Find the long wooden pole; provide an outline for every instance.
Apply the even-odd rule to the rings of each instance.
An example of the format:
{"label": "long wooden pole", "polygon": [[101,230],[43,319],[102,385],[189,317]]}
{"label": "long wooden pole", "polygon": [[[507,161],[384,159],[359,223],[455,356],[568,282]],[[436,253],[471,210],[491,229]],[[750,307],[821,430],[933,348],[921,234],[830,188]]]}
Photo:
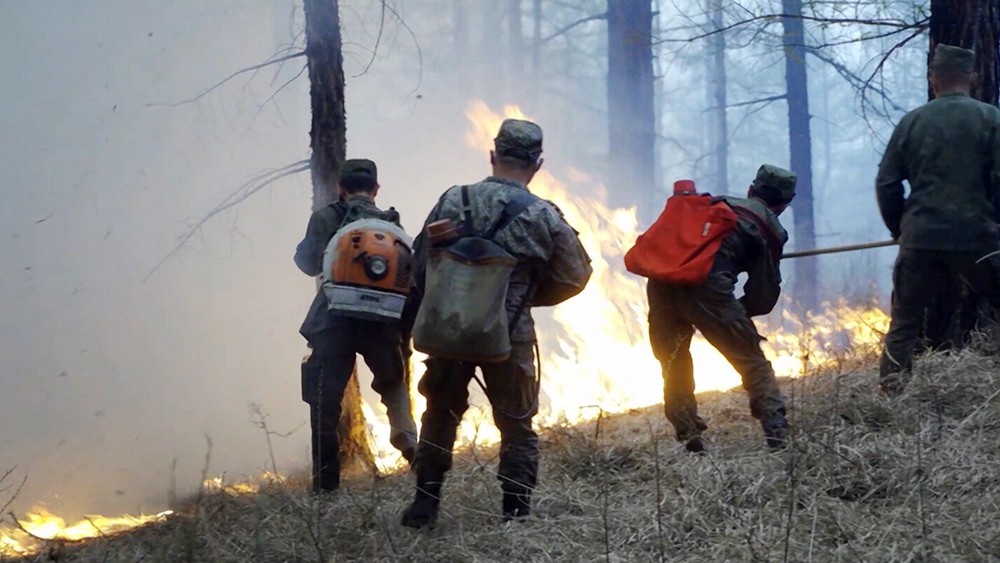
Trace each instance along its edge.
{"label": "long wooden pole", "polygon": [[786,253],[782,255],[782,258],[794,258],[814,256],[818,255],[844,252],[867,249],[877,248],[891,246],[899,243],[895,240],[886,240],[883,241],[859,244],[839,246]]}

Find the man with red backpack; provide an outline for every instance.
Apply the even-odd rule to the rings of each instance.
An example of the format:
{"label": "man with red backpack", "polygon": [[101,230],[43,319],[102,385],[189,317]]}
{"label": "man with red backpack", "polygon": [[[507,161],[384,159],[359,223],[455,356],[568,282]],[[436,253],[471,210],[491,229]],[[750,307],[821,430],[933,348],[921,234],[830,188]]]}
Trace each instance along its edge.
{"label": "man with red backpack", "polygon": [[[308,276],[320,276],[323,283],[299,331],[314,349],[302,366],[302,399],[309,404],[312,435],[312,485],[315,492],[337,490],[340,482],[338,427],[343,395],[354,370],[357,354],[361,354],[373,375],[372,388],[380,394],[392,428],[390,441],[408,461],[412,460],[416,445],[416,428],[412,413],[399,317],[393,318],[379,308],[366,308],[358,305],[374,303],[389,293],[363,288],[358,283],[333,285],[330,254],[340,245],[330,243],[339,237],[353,237],[343,246],[361,248],[363,233],[350,231],[358,224],[380,224],[382,230],[394,231],[403,237],[396,209],[380,210],[373,201],[379,189],[375,162],[365,159],[352,159],[343,162],[338,183],[339,201],[314,212],[309,221],[305,237],[296,248],[295,263]],[[397,271],[409,286],[409,254],[398,269],[378,256],[371,256],[363,250],[359,255],[344,261],[358,267],[360,277],[368,273],[374,278],[395,278]],[[377,230],[373,236],[389,241],[387,234]],[[406,296],[399,296],[396,301],[402,303]]]}
{"label": "man with red backpack", "polygon": [[[664,381],[664,405],[666,416],[675,428],[677,438],[691,452],[700,453],[706,449],[701,433],[708,427],[697,411],[692,358],[689,349],[695,328],[720,351],[741,375],[750,400],[751,413],[761,423],[768,445],[773,449],[784,448],[788,433],[784,399],[779,390],[772,367],[761,351],[759,335],[751,317],[770,313],[780,294],[780,274],[778,262],[788,235],[777,218],[794,197],[797,178],[793,172],[767,164],[761,166],[746,198],[727,197],[715,198],[711,203],[730,207],[736,219],[715,249],[714,261],[708,256],[707,275],[701,283],[670,283],[650,278],[647,288],[649,303],[649,330],[652,349],[661,364]],[[734,296],[738,275],[745,272],[748,276],[742,297]],[[694,230],[707,235],[711,229],[708,222]]]}

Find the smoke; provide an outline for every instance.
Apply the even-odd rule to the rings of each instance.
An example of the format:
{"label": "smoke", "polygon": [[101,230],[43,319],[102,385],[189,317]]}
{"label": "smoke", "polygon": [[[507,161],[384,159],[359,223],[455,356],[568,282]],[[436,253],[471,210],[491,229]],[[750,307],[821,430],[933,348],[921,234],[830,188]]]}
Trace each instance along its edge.
{"label": "smoke", "polygon": [[[211,474],[237,479],[269,467],[264,434],[252,424],[249,403],[260,403],[272,430],[293,434],[274,443],[279,470],[305,468],[308,458],[307,411],[299,399],[298,364],[306,349],[297,329],[313,295],[314,282],[296,270],[290,258],[308,220],[311,190],[307,173],[285,179],[211,222],[146,282],[147,273],[172,249],[176,238],[238,186],[262,170],[286,165],[308,157],[308,82],[304,75],[273,94],[302,69],[303,58],[239,77],[193,104],[161,106],[189,98],[238,69],[267,60],[300,33],[302,16],[289,1],[149,2],[114,0],[96,9],[88,2],[0,4],[0,48],[6,84],[0,92],[0,250],[5,266],[0,272],[0,471],[16,464],[16,476],[29,478],[13,510],[40,504],[65,515],[162,509],[174,482],[180,494],[197,486],[207,457]],[[547,165],[561,167],[576,161],[591,169],[613,168],[594,156],[607,152],[600,101],[602,65],[580,59],[544,60],[551,72],[533,96],[522,87],[531,81],[509,70],[502,85],[487,80],[493,70],[516,67],[489,54],[453,53],[445,34],[449,2],[400,3],[397,7],[422,46],[389,14],[374,64],[365,72],[383,18],[377,2],[342,3],[347,68],[348,156],[374,158],[380,168],[380,205],[397,207],[409,232],[416,233],[439,194],[450,185],[479,180],[488,173],[488,156],[465,145],[465,110],[470,99],[518,103],[545,127]],[[687,130],[701,112],[702,99],[674,99],[661,117],[661,129]],[[850,203],[836,217],[865,208],[862,226],[837,225],[836,235],[868,234],[874,220],[870,198],[852,187]],[[697,164],[675,158],[664,178],[697,175]],[[601,21],[574,30],[593,40],[595,57],[600,54]],[[874,173],[875,153],[861,166],[851,163],[852,174]],[[466,41],[475,40],[486,24],[468,8],[476,23]],[[582,82],[593,87],[567,101]],[[837,115],[853,116],[846,102]],[[750,167],[733,171],[749,179]],[[860,242],[829,237],[823,242]]]}

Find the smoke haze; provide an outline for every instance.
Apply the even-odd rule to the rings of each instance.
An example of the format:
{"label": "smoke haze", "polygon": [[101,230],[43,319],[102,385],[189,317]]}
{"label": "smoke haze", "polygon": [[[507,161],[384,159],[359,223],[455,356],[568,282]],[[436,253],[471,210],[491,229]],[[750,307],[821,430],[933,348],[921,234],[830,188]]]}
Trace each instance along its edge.
{"label": "smoke haze", "polygon": [[[13,509],[22,511],[38,503],[65,514],[161,510],[171,486],[171,464],[176,460],[177,489],[197,487],[211,437],[210,474],[237,479],[268,467],[264,434],[250,423],[249,403],[261,403],[273,431],[295,433],[274,443],[280,470],[305,468],[308,460],[308,414],[299,397],[298,363],[307,350],[297,330],[312,298],[313,282],[294,267],[291,257],[309,216],[311,189],[307,172],[283,179],[229,212],[219,215],[148,280],[144,280],[180,236],[226,196],[257,173],[308,158],[309,97],[303,57],[238,77],[194,103],[173,107],[239,69],[265,61],[293,40],[301,44],[302,13],[291,1],[110,1],[0,4],[0,58],[4,83],[0,96],[0,302],[0,471],[15,465],[28,482]],[[382,18],[376,2],[342,2],[347,83],[348,157],[370,157],[380,165],[380,205],[399,208],[407,231],[415,234],[439,194],[450,185],[478,180],[488,173],[487,155],[466,146],[464,111],[470,99],[518,103],[546,129],[546,166],[558,171],[575,162],[613,178],[614,165],[594,156],[606,153],[600,63],[548,61],[566,73],[545,75],[539,97],[525,96],[511,77],[501,88],[481,78],[505,60],[451,52],[447,2],[398,2],[399,11],[418,38],[421,53],[406,28],[389,19],[374,64],[365,72]],[[828,107],[814,105],[834,144],[817,149],[817,223],[823,245],[887,238],[874,206],[871,185],[881,141],[862,126],[838,128],[837,123],[859,122],[851,91],[825,77]],[[661,144],[662,184],[701,172],[698,158],[688,158],[677,146],[699,151],[705,96],[676,91],[702,79],[697,53],[661,53],[660,131],[676,141]],[[788,164],[781,107],[762,111],[732,137],[732,192],[744,191],[760,161]],[[823,262],[829,289],[885,292],[892,251]],[[912,88],[901,105],[912,108],[924,93],[910,75]],[[604,24],[595,21],[576,30],[595,41]],[[564,98],[580,83],[592,85],[571,102]]]}

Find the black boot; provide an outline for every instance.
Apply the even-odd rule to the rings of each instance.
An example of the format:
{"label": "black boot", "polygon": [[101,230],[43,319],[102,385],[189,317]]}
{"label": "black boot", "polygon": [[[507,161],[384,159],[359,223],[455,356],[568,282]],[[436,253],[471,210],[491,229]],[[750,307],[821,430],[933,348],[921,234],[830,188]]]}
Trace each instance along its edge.
{"label": "black boot", "polygon": [[530,514],[531,510],[530,499],[531,501],[531,493],[530,489],[524,488],[519,488],[515,490],[503,490],[502,504],[503,520],[505,522],[526,517]]}
{"label": "black boot", "polygon": [[761,422],[762,428],[764,432],[767,444],[772,450],[777,451],[785,449],[788,445],[789,429],[789,425],[785,416],[778,414]]}
{"label": "black boot", "polygon": [[417,529],[431,529],[435,526],[438,513],[441,495],[442,480],[428,481],[418,479],[416,496],[414,500],[402,515],[401,525]]}
{"label": "black boot", "polygon": [[706,443],[700,435],[696,435],[685,442],[685,449],[689,452],[693,454],[703,455],[707,453]]}

